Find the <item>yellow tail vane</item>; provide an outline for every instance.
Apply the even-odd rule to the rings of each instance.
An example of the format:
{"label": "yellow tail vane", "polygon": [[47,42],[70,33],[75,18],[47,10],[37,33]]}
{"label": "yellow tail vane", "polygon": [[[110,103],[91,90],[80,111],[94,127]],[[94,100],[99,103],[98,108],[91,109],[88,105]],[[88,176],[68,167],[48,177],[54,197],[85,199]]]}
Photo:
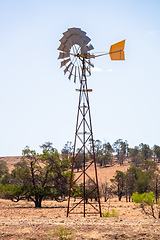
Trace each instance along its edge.
{"label": "yellow tail vane", "polygon": [[109,53],[111,60],[125,60],[125,56],[124,51],[125,40],[121,41],[115,44],[111,45]]}

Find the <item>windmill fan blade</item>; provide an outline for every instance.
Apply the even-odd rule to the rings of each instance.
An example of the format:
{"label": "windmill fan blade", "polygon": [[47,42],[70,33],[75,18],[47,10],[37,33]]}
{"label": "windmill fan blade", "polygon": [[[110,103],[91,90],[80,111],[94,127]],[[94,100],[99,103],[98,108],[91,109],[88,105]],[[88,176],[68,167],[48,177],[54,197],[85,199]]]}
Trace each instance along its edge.
{"label": "windmill fan blade", "polygon": [[58,49],[56,50],[64,51],[65,52],[69,52],[70,46],[66,41],[65,46],[62,42],[60,45]]}
{"label": "windmill fan blade", "polygon": [[91,45],[86,45],[81,47],[81,53],[84,54],[93,49],[95,48],[90,44]]}
{"label": "windmill fan blade", "polygon": [[69,28],[68,31],[70,35],[75,34],[75,28]]}
{"label": "windmill fan blade", "polygon": [[81,29],[79,28],[69,28],[68,30],[73,34],[79,34],[81,31]]}
{"label": "windmill fan blade", "polygon": [[63,43],[61,43],[57,50],[63,51],[63,50],[65,46]]}
{"label": "windmill fan blade", "polygon": [[67,38],[71,35],[69,30],[67,30],[67,31],[62,34]]}
{"label": "windmill fan blade", "polygon": [[69,53],[61,52],[60,51],[58,59],[61,59],[69,57],[71,55]]}
{"label": "windmill fan blade", "polygon": [[88,44],[90,45],[87,45],[87,47],[89,50],[93,50],[94,48],[92,44]]}
{"label": "windmill fan blade", "polygon": [[115,44],[111,45],[109,53],[111,60],[125,60],[124,51],[125,40],[122,41]]}
{"label": "windmill fan blade", "polygon": [[77,34],[76,37],[76,44],[78,44],[80,37],[81,36]]}
{"label": "windmill fan blade", "polygon": [[70,37],[72,37],[72,43],[75,44],[76,44],[76,35],[74,34]]}
{"label": "windmill fan blade", "polygon": [[86,35],[85,39],[84,39],[87,44],[92,40],[87,36]]}
{"label": "windmill fan blade", "polygon": [[84,38],[86,37],[86,32],[82,31],[81,30],[80,35],[83,39]]}
{"label": "windmill fan blade", "polygon": [[82,39],[84,39],[82,46],[84,46],[88,44],[91,40],[89,37],[86,36]]}
{"label": "windmill fan blade", "polygon": [[[75,44],[79,44],[77,45],[81,46],[80,43],[82,37],[79,35],[75,35]],[[83,43],[83,40],[82,41]]]}
{"label": "windmill fan blade", "polygon": [[65,64],[66,66],[66,63],[70,61],[70,58],[67,59],[61,62],[61,66],[62,68]]}
{"label": "windmill fan blade", "polygon": [[67,40],[71,47],[73,45],[72,36],[69,36]]}
{"label": "windmill fan blade", "polygon": [[86,54],[87,52],[88,51],[89,51],[87,47],[88,46],[82,46],[81,49],[81,54]]}
{"label": "windmill fan blade", "polygon": [[69,48],[65,45],[64,49],[62,50],[67,53],[70,51],[70,46]]}
{"label": "windmill fan blade", "polygon": [[70,46],[72,45],[68,44],[70,43],[66,41],[64,45],[62,42],[57,50],[68,52],[69,52]]}
{"label": "windmill fan blade", "polygon": [[67,39],[64,35],[59,41],[64,44],[67,40]]}
{"label": "windmill fan blade", "polygon": [[78,43],[76,43],[80,46],[82,46],[84,41],[85,40],[81,37],[80,36]]}
{"label": "windmill fan blade", "polygon": [[72,62],[70,62],[68,66],[65,68],[64,73],[65,75],[66,73],[71,65],[72,65]]}

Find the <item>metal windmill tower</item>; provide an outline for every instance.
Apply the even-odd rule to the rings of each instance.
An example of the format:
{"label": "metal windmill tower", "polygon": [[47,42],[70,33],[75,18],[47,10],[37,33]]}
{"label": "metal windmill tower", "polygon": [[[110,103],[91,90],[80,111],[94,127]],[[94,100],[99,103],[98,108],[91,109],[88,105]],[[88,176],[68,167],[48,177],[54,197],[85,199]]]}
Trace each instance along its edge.
{"label": "metal windmill tower", "polygon": [[[78,78],[80,82],[80,88],[76,89],[79,93],[79,99],[77,117],[75,135],[73,156],[72,163],[70,184],[69,193],[67,213],[67,218],[69,214],[81,214],[85,217],[86,214],[97,214],[102,215],[101,211],[100,196],[98,184],[98,180],[96,162],[95,156],[93,135],[91,117],[89,99],[89,92],[93,91],[87,87],[87,77],[91,75],[91,67],[95,66],[91,63],[91,59],[97,57],[109,54],[112,60],[124,60],[124,48],[125,40],[124,40],[113,45],[111,45],[109,53],[104,53],[97,55],[92,54],[89,52],[95,48],[90,44],[91,39],[85,34],[87,33],[78,28],[70,28],[65,32],[64,31],[63,36],[60,40],[60,45],[58,49],[60,51],[58,59],[61,59],[61,67],[65,66],[64,74],[69,73],[69,81],[72,77],[75,83],[77,78]],[[92,198],[93,194],[97,197],[98,205],[89,200],[89,198]],[[74,203],[71,200],[71,196],[77,196],[78,200]],[[76,167],[79,171],[74,175],[74,171]],[[89,169],[92,174],[89,174]]]}

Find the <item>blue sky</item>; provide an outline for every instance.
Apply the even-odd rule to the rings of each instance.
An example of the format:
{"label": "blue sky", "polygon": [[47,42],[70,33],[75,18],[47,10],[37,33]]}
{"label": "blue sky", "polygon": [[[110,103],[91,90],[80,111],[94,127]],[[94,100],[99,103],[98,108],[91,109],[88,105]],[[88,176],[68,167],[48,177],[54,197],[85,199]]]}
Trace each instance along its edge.
{"label": "blue sky", "polygon": [[160,69],[159,65],[160,47],[160,1],[156,0],[149,1],[139,0],[122,1],[114,0],[84,1],[24,0],[0,0],[0,115],[0,156],[13,156],[20,155],[27,144],[32,149],[39,151],[39,145],[49,140],[60,152],[67,140],[74,142],[74,135],[78,101],[78,93],[74,90],[79,86],[68,79],[60,67],[60,62],[57,58],[59,42],[63,32],[72,27],[78,27],[85,31],[90,38],[95,52],[107,52],[111,45],[126,38],[125,54],[126,61],[111,61],[108,55],[93,60],[95,68],[88,80],[88,87],[94,89],[90,96],[90,100],[94,139],[113,142],[120,138],[128,141],[131,148],[142,143],[148,143],[151,147],[155,144],[160,145],[160,115],[159,111],[160,99]]}

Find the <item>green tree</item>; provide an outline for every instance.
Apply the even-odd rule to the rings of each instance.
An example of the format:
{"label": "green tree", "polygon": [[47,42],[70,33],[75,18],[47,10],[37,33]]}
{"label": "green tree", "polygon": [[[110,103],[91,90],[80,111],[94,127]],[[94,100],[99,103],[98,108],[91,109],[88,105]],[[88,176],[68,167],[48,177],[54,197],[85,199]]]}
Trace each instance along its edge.
{"label": "green tree", "polygon": [[153,148],[154,161],[160,162],[160,146],[156,145],[154,145]]}
{"label": "green tree", "polygon": [[68,180],[70,173],[68,171],[70,163],[68,159],[60,160],[58,152],[55,148],[52,147],[52,143],[48,142],[41,146],[42,150],[42,154],[37,154],[34,150],[30,150],[27,146],[23,151],[23,156],[20,162],[16,164],[14,169],[11,174],[12,178],[12,184],[4,185],[4,190],[2,194],[13,201],[18,201],[25,198],[34,202],[36,207],[41,207],[42,200],[47,197],[54,197],[58,201],[64,198],[67,193],[68,185]]}
{"label": "green tree", "polygon": [[148,144],[143,144],[142,142],[139,146],[139,151],[140,149],[141,158],[144,160],[148,160],[146,159],[150,160],[152,157],[152,151],[149,146]]}
{"label": "green tree", "polygon": [[131,160],[132,163],[135,164],[136,167],[140,166],[140,165],[142,161],[139,149],[139,147],[135,146],[134,148],[130,148],[129,151],[129,156]]}
{"label": "green tree", "polygon": [[72,142],[68,141],[67,142],[64,147],[61,151],[62,158],[67,159],[65,158],[71,159],[71,157],[73,153],[73,149]]}
{"label": "green tree", "polygon": [[155,172],[154,170],[154,173],[151,174],[150,187],[150,191],[153,191],[154,195],[155,193],[155,197],[156,203],[158,203],[160,194],[160,171],[158,168]]}
{"label": "green tree", "polygon": [[110,180],[114,185],[115,183],[115,187],[112,188],[114,188],[114,192],[118,197],[118,198],[120,202],[123,195],[124,197],[125,193],[125,179],[126,177],[124,172],[116,170],[116,174],[113,179],[110,179]]}
{"label": "green tree", "polygon": [[108,164],[112,164],[112,160],[113,158],[112,154],[114,150],[113,149],[110,143],[108,142],[106,143],[104,143],[101,151],[100,161],[102,166],[106,166]]}
{"label": "green tree", "polygon": [[94,143],[94,147],[95,155],[97,163],[100,163],[100,166],[102,166],[101,158],[102,152],[102,142],[99,140],[95,140]]}
{"label": "green tree", "polygon": [[150,188],[150,179],[151,181],[150,174],[147,172],[145,172],[141,170],[141,171],[138,172],[138,178],[137,178],[135,191],[136,191],[141,194],[147,192]]}
{"label": "green tree", "polygon": [[136,188],[137,178],[138,180],[139,172],[143,171],[139,168],[138,168],[133,164],[127,169],[126,176],[126,182],[125,186],[126,190],[126,201],[128,201],[128,196],[129,198],[129,203],[131,198],[131,197],[134,192]]}
{"label": "green tree", "polygon": [[153,172],[158,169],[157,167],[157,163],[151,160],[146,159],[148,160],[143,160],[142,165],[141,163],[141,168],[146,171],[151,172]]}
{"label": "green tree", "polygon": [[114,141],[113,148],[116,153],[117,159],[117,160],[120,165],[123,165],[123,161],[124,162],[128,147],[129,146],[125,143],[127,142],[123,142],[122,139],[118,139],[118,141],[117,139],[115,143]]}

